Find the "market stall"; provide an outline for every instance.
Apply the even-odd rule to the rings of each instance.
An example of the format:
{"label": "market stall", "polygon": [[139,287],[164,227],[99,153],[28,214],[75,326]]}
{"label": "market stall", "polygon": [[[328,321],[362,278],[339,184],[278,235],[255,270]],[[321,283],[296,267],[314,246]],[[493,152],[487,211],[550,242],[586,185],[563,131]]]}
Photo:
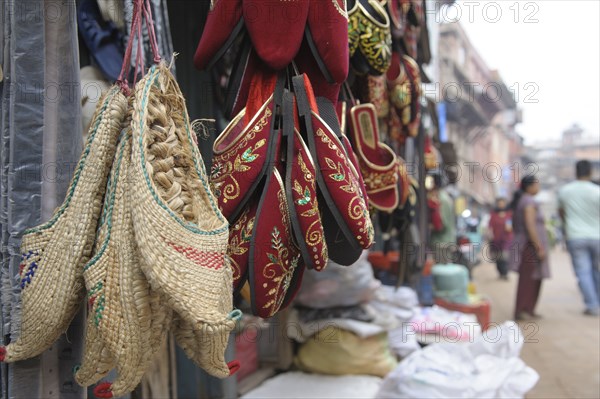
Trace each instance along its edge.
{"label": "market stall", "polygon": [[[440,135],[440,119],[435,101],[424,94],[422,86],[438,78],[427,70],[437,51],[429,40],[437,25],[434,2],[418,0],[316,0],[292,2],[233,0],[195,2],[156,0],[82,0],[75,2],[47,2],[43,7],[24,8],[18,1],[4,1],[1,63],[2,198],[0,215],[2,228],[2,397],[204,397],[282,397],[283,392],[319,397],[385,397],[408,393],[399,384],[411,368],[447,353],[464,361],[501,350],[478,343],[489,324],[489,303],[473,294],[466,267],[439,259],[431,241],[444,217],[439,197],[431,181],[453,154]],[[524,370],[521,388],[506,391],[511,374],[472,394],[523,395],[535,380],[535,372],[517,361],[520,347],[513,347],[493,364],[512,362]],[[469,356],[431,344],[439,339],[473,343]],[[455,372],[466,379],[480,370],[463,368]],[[57,101],[48,97],[54,84],[59,86]],[[433,378],[428,394],[442,383]]]}

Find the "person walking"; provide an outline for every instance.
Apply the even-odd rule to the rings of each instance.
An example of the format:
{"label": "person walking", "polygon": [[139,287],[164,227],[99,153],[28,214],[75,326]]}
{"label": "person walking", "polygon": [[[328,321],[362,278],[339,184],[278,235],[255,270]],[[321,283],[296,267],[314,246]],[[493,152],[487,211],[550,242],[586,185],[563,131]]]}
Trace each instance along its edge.
{"label": "person walking", "polygon": [[451,196],[442,185],[442,176],[438,174],[433,174],[433,187],[428,195],[428,205],[430,209],[430,225],[431,229],[430,240],[431,247],[434,252],[435,262],[439,264],[453,263],[455,259],[456,241],[456,220],[454,210],[454,202]]}
{"label": "person walking", "polygon": [[507,209],[507,201],[503,198],[498,198],[496,202],[496,207],[490,216],[488,225],[490,237],[490,252],[496,264],[500,279],[504,280],[508,280],[508,252],[513,239],[512,226],[512,214],[511,210]]}
{"label": "person walking", "polygon": [[570,254],[574,270],[585,304],[585,314],[596,316],[600,315],[600,186],[591,182],[591,165],[589,161],[584,160],[576,163],[576,180],[566,185],[559,190],[559,213],[565,228],[567,249]]}
{"label": "person walking", "polygon": [[545,229],[544,218],[534,197],[539,192],[540,184],[534,176],[527,176],[522,179],[519,190],[515,192],[511,205],[513,216],[513,230],[514,238],[511,246],[510,269],[519,273],[519,277],[515,309],[515,320],[535,319],[540,317],[535,311],[541,289],[542,279],[550,277],[550,272],[547,253],[548,249],[548,237]]}

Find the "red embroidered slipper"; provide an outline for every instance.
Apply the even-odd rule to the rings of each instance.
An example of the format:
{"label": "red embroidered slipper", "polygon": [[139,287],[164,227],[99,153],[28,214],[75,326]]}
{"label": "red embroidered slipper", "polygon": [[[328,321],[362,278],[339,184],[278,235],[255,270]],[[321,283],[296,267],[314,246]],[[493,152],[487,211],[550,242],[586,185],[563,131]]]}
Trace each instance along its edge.
{"label": "red embroidered slipper", "polygon": [[292,1],[270,0],[243,0],[243,15],[246,27],[258,56],[271,68],[275,70],[282,70],[294,59],[301,45],[308,14],[309,6],[309,0]]}
{"label": "red embroidered slipper", "polygon": [[408,75],[405,70],[404,65],[401,60],[401,56],[397,53],[393,53],[390,67],[386,73],[388,88],[389,86],[389,96],[390,102],[396,109],[401,123],[406,127],[410,121],[410,106],[412,98],[411,82]]}
{"label": "red embroidered slipper", "polygon": [[286,152],[285,187],[294,237],[302,256],[305,266],[310,269],[321,270],[326,266],[328,258],[327,250],[316,191],[316,172],[313,160],[296,127],[298,123],[295,117],[294,99],[292,93],[285,91],[283,99],[283,134],[286,144]]}
{"label": "red embroidered slipper", "polygon": [[389,114],[390,109],[388,89],[385,75],[379,76],[373,76],[369,75],[366,80],[365,89],[365,96],[368,102],[374,105],[377,112],[377,118],[387,118]]}
{"label": "red embroidered slipper", "polygon": [[394,53],[392,57],[392,63],[387,73],[387,77],[390,101],[395,109],[395,114],[391,112],[391,135],[394,140],[399,141],[405,140],[401,135],[415,137],[418,133],[418,129],[420,121],[420,98],[421,90],[420,71],[416,62],[409,57]]}
{"label": "red embroidered slipper", "polygon": [[273,167],[260,199],[251,239],[249,259],[249,282],[251,294],[251,302],[253,314],[266,318],[271,317],[282,308],[289,290],[295,291],[299,281],[295,276],[301,275],[295,269],[303,267],[300,253],[292,241],[292,229],[288,212],[288,206],[283,182],[278,169]]}
{"label": "red embroidered slipper", "polygon": [[208,14],[202,35],[196,50],[194,57],[194,64],[198,69],[203,70],[209,68],[219,59],[244,30],[244,22],[242,18],[242,0],[219,0],[215,2],[214,7]]}
{"label": "red embroidered slipper", "polygon": [[415,60],[406,55],[402,55],[402,60],[405,70],[411,83],[410,88],[411,92],[410,115],[410,121],[406,128],[407,135],[414,137],[418,136],[418,129],[420,122],[420,112],[421,80],[419,67]]}
{"label": "red embroidered slipper", "polygon": [[379,131],[376,110],[373,104],[367,103],[353,106],[350,111],[351,129],[354,146],[357,152],[360,167],[365,183],[370,205],[385,212],[391,212],[398,207],[400,200],[400,194],[398,189],[399,173],[399,164],[395,153],[390,147],[379,141]]}
{"label": "red embroidered slipper", "polygon": [[[232,222],[236,220],[242,209],[264,179],[268,169],[267,159],[271,159],[273,153],[274,133],[273,115],[275,111],[274,95],[272,93],[259,109],[254,110],[256,101],[249,101],[248,109],[242,110],[229,124],[216,140],[213,146],[213,163],[211,171],[211,182],[218,200],[220,209],[226,218]],[[256,74],[252,85],[255,98],[260,99],[267,95],[273,82],[273,78]]]}
{"label": "red embroidered slipper", "polygon": [[361,171],[358,159],[349,139],[348,138],[346,133],[347,119],[347,101],[339,101],[336,109],[336,113],[341,130],[340,140],[342,143],[348,157],[354,168],[354,169],[358,171],[358,180],[361,191],[363,196],[366,200],[367,204],[369,203],[368,195]]}
{"label": "red embroidered slipper", "polygon": [[306,29],[306,39],[313,56],[326,80],[330,83],[341,83],[346,80],[348,74],[349,64],[348,31],[348,16],[346,10],[345,0],[332,0],[324,1],[312,0],[308,12],[308,23]]}
{"label": "red embroidered slipper", "polygon": [[398,156],[399,179],[399,183],[400,199],[399,206],[400,208],[404,207],[408,200],[410,193],[410,180],[405,162],[402,158]]}
{"label": "red embroidered slipper", "polygon": [[319,190],[323,224],[330,258],[338,264],[349,265],[357,260],[363,250],[372,246],[374,232],[367,207],[366,201],[361,192],[358,180],[358,173],[349,161],[342,144],[330,128],[319,116],[312,88],[306,75],[301,75],[293,78],[294,89],[297,97],[299,117],[304,128],[305,138],[314,161],[317,172],[317,182]]}
{"label": "red embroidered slipper", "polygon": [[244,209],[237,221],[230,225],[228,248],[228,255],[231,261],[231,265],[233,273],[233,283],[234,291],[238,292],[247,280],[248,274],[249,253],[252,234],[258,206],[258,200],[253,198]]}

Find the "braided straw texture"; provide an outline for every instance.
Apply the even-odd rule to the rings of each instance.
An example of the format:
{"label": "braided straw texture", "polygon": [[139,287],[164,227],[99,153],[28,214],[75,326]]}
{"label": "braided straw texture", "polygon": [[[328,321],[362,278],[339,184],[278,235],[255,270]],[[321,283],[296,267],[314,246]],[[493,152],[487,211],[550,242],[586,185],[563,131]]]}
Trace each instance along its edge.
{"label": "braided straw texture", "polygon": [[[216,200],[209,188],[205,170],[200,154],[192,139],[185,102],[177,84],[167,67],[163,64],[151,68],[148,74],[136,85],[134,102],[131,198],[135,238],[139,249],[141,266],[153,289],[164,295],[169,306],[196,331],[214,343],[216,352],[224,353],[228,335],[236,323],[227,316],[232,309],[232,271],[225,259],[228,239],[228,223],[218,209]],[[222,365],[216,364],[213,369],[218,369]],[[211,372],[212,367],[207,366],[207,371]]]}
{"label": "braided straw texture", "polygon": [[127,108],[127,100],[115,85],[99,103],[91,125],[86,144],[63,204],[55,213],[50,221],[40,226],[25,231],[21,245],[22,258],[20,278],[21,284],[22,318],[21,331],[18,339],[6,347],[5,361],[10,362],[30,358],[44,352],[67,329],[79,306],[84,293],[83,267],[91,256],[97,222],[100,215],[106,180],[115,151],[115,145]]}

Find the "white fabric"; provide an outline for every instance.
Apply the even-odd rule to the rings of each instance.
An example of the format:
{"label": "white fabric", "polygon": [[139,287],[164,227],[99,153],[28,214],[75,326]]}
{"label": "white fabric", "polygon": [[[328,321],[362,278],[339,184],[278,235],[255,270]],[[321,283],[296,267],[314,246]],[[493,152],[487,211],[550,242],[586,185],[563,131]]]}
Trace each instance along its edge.
{"label": "white fabric", "polygon": [[382,378],[371,376],[328,376],[316,374],[310,374],[299,372],[288,372],[274,377],[266,381],[258,387],[241,397],[244,399],[293,398],[374,398],[381,384]]}
{"label": "white fabric", "polygon": [[472,343],[462,344],[452,344],[448,343],[434,344],[414,353],[399,364],[399,366],[385,378],[376,398],[522,398],[537,383],[539,376],[536,371],[526,365],[519,357],[523,342],[523,336],[518,326],[513,322],[507,322],[500,326],[491,328]]}

